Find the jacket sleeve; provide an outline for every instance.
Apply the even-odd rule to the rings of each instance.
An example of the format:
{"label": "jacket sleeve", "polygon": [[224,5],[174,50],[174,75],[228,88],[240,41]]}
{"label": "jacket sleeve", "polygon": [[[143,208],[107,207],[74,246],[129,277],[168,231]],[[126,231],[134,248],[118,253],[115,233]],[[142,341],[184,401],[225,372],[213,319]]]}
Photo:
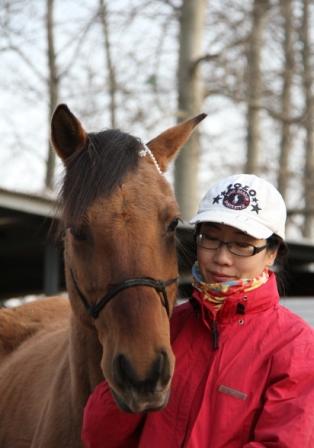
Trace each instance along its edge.
{"label": "jacket sleeve", "polygon": [[132,448],[138,448],[139,438],[145,418],[144,414],[131,414],[123,412],[119,410],[113,399],[109,387],[105,381],[98,385],[89,398],[84,410],[83,422],[81,434],[82,441],[85,448],[103,448],[104,446],[112,448],[121,448],[125,447]]}
{"label": "jacket sleeve", "polygon": [[245,444],[243,448],[260,448],[264,447],[281,448],[310,448],[314,447],[314,341],[313,332],[309,329],[307,336],[298,338],[289,346],[283,348],[273,356],[270,379],[263,398],[263,403],[252,432],[252,441]]}

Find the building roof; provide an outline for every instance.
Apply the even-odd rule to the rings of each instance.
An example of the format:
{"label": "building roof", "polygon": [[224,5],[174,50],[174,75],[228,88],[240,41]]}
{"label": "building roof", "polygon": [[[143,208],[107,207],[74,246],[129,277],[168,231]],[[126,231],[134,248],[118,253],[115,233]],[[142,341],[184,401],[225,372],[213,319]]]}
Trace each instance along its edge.
{"label": "building roof", "polygon": [[45,191],[39,194],[29,193],[25,193],[14,191],[7,190],[0,187],[0,209],[7,209],[34,215],[45,217],[52,217],[56,215],[57,198],[56,194],[48,191]]}

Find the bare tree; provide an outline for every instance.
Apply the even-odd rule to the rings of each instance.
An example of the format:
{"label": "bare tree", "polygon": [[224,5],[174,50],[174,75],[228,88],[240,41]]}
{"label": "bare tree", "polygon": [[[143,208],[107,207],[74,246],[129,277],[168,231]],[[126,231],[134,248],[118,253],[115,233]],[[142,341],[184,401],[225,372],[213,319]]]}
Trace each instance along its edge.
{"label": "bare tree", "polygon": [[[201,59],[203,52],[204,23],[207,0],[183,0],[180,15],[179,46],[179,58],[177,74],[178,84],[178,119],[181,120],[200,113],[202,109],[202,105],[204,97],[203,85],[201,71]],[[181,209],[184,218],[191,217],[195,210],[198,200],[198,180],[197,175],[199,168],[198,164],[199,160],[199,136],[197,130],[181,152],[175,164],[175,190]]]}
{"label": "bare tree", "polygon": [[[54,33],[54,0],[47,0],[46,7],[46,20],[47,42],[48,70],[48,96],[49,100],[48,107],[48,113],[49,121],[58,102],[59,96],[59,82],[60,78],[58,72],[56,57]],[[45,187],[53,191],[54,183],[55,161],[55,152],[52,148],[48,137],[48,154],[46,167]]]}
{"label": "bare tree", "polygon": [[115,69],[112,61],[111,50],[110,35],[108,19],[107,0],[99,0],[99,13],[103,36],[106,65],[108,73],[108,82],[106,86],[108,90],[108,94],[110,99],[110,115],[111,127],[114,128],[116,127],[116,101],[117,87]]}
{"label": "bare tree", "polygon": [[258,171],[259,158],[261,141],[260,129],[261,123],[260,113],[262,105],[262,75],[261,68],[262,52],[264,41],[264,34],[269,4],[269,0],[253,0],[251,36],[250,34],[247,62],[248,71],[247,84],[247,100],[248,104],[247,109],[247,151],[246,172],[251,173]]}
{"label": "bare tree", "polygon": [[[219,125],[210,127],[210,140],[204,131],[202,141],[210,153],[203,166],[199,166],[200,151],[197,132],[175,164],[175,189],[185,219],[193,214],[198,201],[199,179],[212,178],[243,168],[244,152],[247,147],[246,171],[253,172],[268,166],[267,176],[278,179],[278,185],[284,196],[288,188],[293,187],[294,194],[286,194],[288,205],[295,210],[301,198],[305,197],[305,234],[310,235],[311,224],[310,205],[314,203],[312,196],[313,160],[313,120],[311,44],[309,34],[314,20],[309,15],[311,0],[212,0],[138,0],[115,2],[104,0],[62,2],[58,0],[4,0],[0,12],[0,54],[4,76],[0,78],[0,88],[6,99],[0,109],[6,111],[5,103],[10,104],[9,94],[20,103],[15,109],[21,121],[25,110],[37,118],[16,126],[15,114],[4,115],[2,133],[6,139],[1,156],[2,161],[12,160],[11,153],[21,147],[19,160],[31,159],[37,175],[47,154],[39,148],[46,148],[45,130],[46,125],[42,108],[46,107],[50,115],[59,97],[72,104],[87,121],[89,129],[109,122],[111,127],[117,127],[117,116],[124,129],[149,137],[173,120],[173,114],[177,113],[178,120],[204,112],[214,116],[206,121]],[[53,188],[54,161],[48,158],[46,185]],[[297,41],[296,24],[301,18],[301,4],[304,8],[301,40]],[[70,12],[68,4],[77,4],[71,22],[64,14]],[[227,115],[231,118],[227,129],[219,123]],[[303,168],[302,150],[306,139],[306,162]],[[288,172],[293,156],[293,176]],[[298,49],[303,41],[302,57]],[[270,132],[278,132],[272,139]],[[268,150],[263,152],[266,142]]]}
{"label": "bare tree", "polygon": [[[305,129],[306,133],[305,146],[304,185],[305,210],[311,209],[314,203],[314,106],[312,90],[313,88],[313,70],[311,58],[310,25],[310,0],[303,0],[303,12],[301,30],[301,39],[303,46],[302,50],[303,64],[303,83],[305,103]],[[314,236],[314,215],[305,213],[304,222],[304,236],[310,238]]]}
{"label": "bare tree", "polygon": [[281,13],[284,21],[284,40],[283,44],[284,54],[283,85],[281,97],[281,111],[282,119],[281,132],[280,151],[278,175],[278,188],[284,198],[286,197],[289,175],[289,157],[291,153],[292,143],[291,114],[293,105],[292,104],[292,92],[295,61],[294,60],[293,22],[293,15],[292,0],[280,0]]}

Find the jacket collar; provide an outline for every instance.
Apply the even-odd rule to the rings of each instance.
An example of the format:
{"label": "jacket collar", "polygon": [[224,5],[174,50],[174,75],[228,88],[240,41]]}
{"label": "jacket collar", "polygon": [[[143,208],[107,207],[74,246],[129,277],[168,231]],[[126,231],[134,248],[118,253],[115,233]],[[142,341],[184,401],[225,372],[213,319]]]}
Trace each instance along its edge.
{"label": "jacket collar", "polygon": [[201,306],[203,319],[208,313],[210,320],[214,319],[220,322],[233,320],[234,318],[239,319],[239,315],[258,313],[274,306],[279,301],[279,297],[275,274],[272,272],[267,282],[262,285],[258,288],[246,293],[235,293],[227,298],[222,306],[218,311],[214,308],[213,304],[203,299],[203,294],[195,289],[193,291],[192,296],[197,302]]}

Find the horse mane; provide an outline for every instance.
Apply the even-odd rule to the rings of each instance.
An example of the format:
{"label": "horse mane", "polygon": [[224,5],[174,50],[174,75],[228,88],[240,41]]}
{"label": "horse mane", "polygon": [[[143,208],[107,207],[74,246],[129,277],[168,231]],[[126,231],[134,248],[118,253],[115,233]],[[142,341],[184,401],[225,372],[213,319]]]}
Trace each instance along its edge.
{"label": "horse mane", "polygon": [[59,195],[59,202],[61,209],[61,214],[65,222],[69,222],[75,226],[80,223],[87,209],[95,199],[101,196],[106,197],[110,195],[123,179],[127,172],[136,169],[139,159],[138,154],[142,144],[140,140],[127,133],[115,129],[102,131],[98,133],[89,133],[87,143],[84,148],[76,152],[66,160],[66,169],[64,178],[64,182]]}

